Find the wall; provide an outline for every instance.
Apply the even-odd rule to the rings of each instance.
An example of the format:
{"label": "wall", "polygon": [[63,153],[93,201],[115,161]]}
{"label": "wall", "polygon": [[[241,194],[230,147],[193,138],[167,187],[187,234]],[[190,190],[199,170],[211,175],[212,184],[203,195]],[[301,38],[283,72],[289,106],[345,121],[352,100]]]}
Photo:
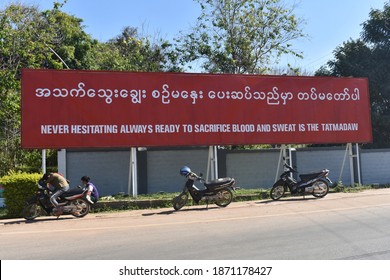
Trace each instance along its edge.
{"label": "wall", "polygon": [[188,166],[194,172],[198,174],[203,173],[204,177],[206,176],[207,172],[208,148],[199,148],[191,150],[185,149],[161,150],[151,150],[147,152],[147,193],[166,192],[178,192],[182,190],[185,182],[185,178],[181,176],[179,172],[181,167]]}
{"label": "wall", "polygon": [[252,151],[248,150],[236,151],[226,151],[226,176],[234,177],[236,181],[236,186],[246,188],[270,188],[274,184],[278,164],[280,151],[276,149],[266,150]]}
{"label": "wall", "polygon": [[71,181],[70,186],[74,187],[81,184],[80,180],[82,176],[86,175],[90,177],[92,182],[97,186],[101,195],[107,195],[116,194],[120,192],[128,193],[128,188],[130,157],[130,150],[108,151],[101,151],[97,150],[87,151],[67,150],[66,156],[67,160],[66,167],[66,176]]}
{"label": "wall", "polygon": [[361,158],[362,178],[364,184],[390,184],[390,149],[377,149],[375,150],[363,150],[361,154]]}
{"label": "wall", "polygon": [[[280,155],[280,149],[271,149],[269,150],[257,150],[227,151],[226,159],[227,175],[235,178],[238,186],[249,188],[269,188],[274,184],[276,175],[278,178],[282,170],[282,166],[279,167],[279,175],[276,174]],[[341,180],[347,186],[351,181],[350,168],[350,164],[348,155],[342,168],[346,150],[342,147],[334,147],[332,148],[313,148],[297,149],[293,156],[293,167],[301,174],[319,171],[325,168],[330,170],[329,178],[334,182]]]}
{"label": "wall", "polygon": [[[137,152],[138,170],[138,193],[177,192],[181,190],[186,179],[179,175],[179,171],[182,166],[187,165],[196,173],[202,173],[206,178],[208,163],[208,146],[198,148],[181,148],[141,150]],[[71,187],[80,184],[80,178],[84,175],[90,176],[99,189],[102,195],[111,195],[121,192],[128,193],[130,150],[94,150],[88,151],[68,150],[66,154],[66,175],[71,181]],[[258,150],[248,150],[234,151],[219,149],[218,153],[219,177],[235,177],[237,186],[245,188],[270,188],[275,180],[280,154],[280,149]],[[325,168],[330,170],[330,179],[335,183],[340,179],[344,185],[351,185],[350,163],[349,156],[345,157],[346,153],[345,147],[328,147],[326,148],[311,148],[297,149],[293,154],[293,164],[300,173],[307,173]],[[390,184],[390,149],[387,150],[362,150],[360,156],[362,184]],[[281,166],[279,173],[283,172]]]}
{"label": "wall", "polygon": [[[297,168],[300,173],[308,173],[317,171],[321,170],[325,168],[330,170],[329,177],[333,183],[340,181],[345,185],[351,185],[351,178],[350,163],[348,154],[344,161],[346,151],[345,148],[339,147],[334,147],[330,149],[328,148],[317,148],[297,149],[296,154],[296,164]],[[343,161],[345,166],[343,168]]]}

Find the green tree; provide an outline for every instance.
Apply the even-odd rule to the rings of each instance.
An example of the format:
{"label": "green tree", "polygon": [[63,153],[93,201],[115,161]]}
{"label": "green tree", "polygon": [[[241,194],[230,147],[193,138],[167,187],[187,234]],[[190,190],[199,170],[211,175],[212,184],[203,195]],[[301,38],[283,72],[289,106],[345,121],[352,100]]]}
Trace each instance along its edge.
{"label": "green tree", "polygon": [[55,9],[44,11],[41,14],[43,19],[41,27],[35,32],[36,40],[45,44],[46,48],[44,48],[47,57],[42,62],[41,67],[53,69],[61,69],[65,68],[76,69],[90,69],[94,59],[90,54],[91,54],[90,50],[94,48],[98,43],[98,41],[93,39],[83,30],[82,19],[69,15],[56,8]]}
{"label": "green tree", "polygon": [[188,34],[183,34],[177,41],[178,53],[182,54],[181,58],[183,64],[199,60],[203,63],[202,67],[206,72],[243,74],[248,73],[265,73],[269,68],[271,63],[278,60],[284,54],[292,54],[298,57],[302,57],[301,53],[294,51],[291,44],[293,40],[304,37],[301,28],[302,20],[293,15],[293,7],[286,7],[281,0],[196,0],[200,4],[202,12],[193,30]]}
{"label": "green tree", "polygon": [[[0,147],[0,176],[6,174],[9,170],[22,168],[26,162],[39,166],[40,152],[35,150],[25,151],[20,148],[20,69],[25,68],[49,68],[62,69],[68,66],[73,69],[87,69],[94,58],[89,56],[89,50],[98,42],[91,39],[82,29],[81,20],[60,11],[60,6],[56,2],[52,10],[41,12],[36,7],[19,4],[12,4],[0,11]],[[55,153],[48,152],[51,157],[55,156]]]}
{"label": "green tree", "polygon": [[170,43],[159,38],[153,41],[147,36],[142,36],[138,34],[137,28],[129,27],[130,26],[123,28],[121,34],[108,41],[109,42],[99,44],[94,52],[95,62],[94,68],[102,70],[138,71],[152,72],[167,71],[178,71],[183,70],[176,66],[177,57]]}
{"label": "green tree", "polygon": [[0,12],[0,143],[1,147],[0,152],[0,176],[5,174],[8,170],[18,165],[18,160],[21,156],[20,145],[20,95],[19,70],[24,67],[39,67],[39,63],[33,54],[43,47],[41,43],[31,42],[31,35],[34,27],[29,23],[33,22],[36,23],[40,22],[39,13],[36,8],[17,5],[12,5]]}
{"label": "green tree", "polygon": [[[151,40],[146,36],[140,36],[135,28],[125,27],[120,35],[107,42],[101,43],[94,39],[84,31],[83,20],[67,14],[60,10],[66,2],[66,0],[61,3],[55,2],[52,10],[40,11],[37,7],[23,4],[11,4],[0,11],[0,147],[0,177],[10,170],[19,169],[39,171],[41,154],[39,150],[31,150],[27,151],[20,148],[20,70],[24,68],[73,69],[114,70],[129,71],[178,71],[182,70],[176,66],[177,56],[170,43],[161,39]],[[48,164],[56,163],[56,151],[48,151]]]}
{"label": "green tree", "polygon": [[316,75],[327,75],[343,77],[353,76],[356,77],[368,77],[370,94],[374,144],[365,146],[376,147],[390,147],[390,43],[390,4],[385,3],[383,10],[376,9],[372,9],[369,14],[369,19],[363,23],[363,30],[359,39],[345,42],[334,50],[334,59],[327,62],[327,66],[322,66],[316,73]]}
{"label": "green tree", "polygon": [[362,39],[372,49],[371,59],[371,63],[369,71],[371,83],[370,84],[371,99],[374,97],[375,105],[375,109],[381,114],[390,115],[390,35],[390,3],[385,3],[383,10],[373,9],[370,13],[370,17],[367,21],[363,23],[363,31],[361,34]]}

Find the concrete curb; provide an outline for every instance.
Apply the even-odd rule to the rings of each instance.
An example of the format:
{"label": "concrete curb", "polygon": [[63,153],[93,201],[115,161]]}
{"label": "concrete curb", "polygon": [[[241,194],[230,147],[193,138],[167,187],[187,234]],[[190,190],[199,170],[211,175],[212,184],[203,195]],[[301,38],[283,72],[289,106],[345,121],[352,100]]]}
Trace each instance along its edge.
{"label": "concrete curb", "polygon": [[[172,199],[153,199],[151,200],[128,200],[102,201],[98,201],[94,206],[93,204],[92,209],[98,210],[110,210],[108,209],[117,210],[144,209],[157,208],[172,207]],[[264,191],[260,193],[252,195],[234,195],[233,202],[247,201],[260,200],[271,199],[269,195],[269,191]],[[345,194],[352,194],[350,193],[336,192],[330,188],[329,194],[335,194],[339,193],[340,195]],[[378,189],[383,189],[381,188],[375,188]]]}
{"label": "concrete curb", "polygon": [[[111,201],[98,201],[96,204],[92,206],[92,209],[99,210],[111,209],[116,210],[139,209],[157,208],[170,207],[172,206],[172,199],[156,199],[154,200],[130,200],[132,201],[127,200],[119,201],[121,200]],[[260,200],[269,198],[269,192],[261,192],[263,193],[252,195],[235,195],[232,202],[243,201]]]}

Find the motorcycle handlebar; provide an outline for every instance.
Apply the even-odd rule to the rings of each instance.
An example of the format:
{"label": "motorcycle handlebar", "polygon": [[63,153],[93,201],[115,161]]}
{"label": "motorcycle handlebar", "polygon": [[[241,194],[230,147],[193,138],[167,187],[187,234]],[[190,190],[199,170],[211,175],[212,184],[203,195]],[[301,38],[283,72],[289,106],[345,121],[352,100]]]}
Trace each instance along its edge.
{"label": "motorcycle handlebar", "polygon": [[189,177],[198,181],[204,181],[204,180],[200,175],[199,177],[196,173],[192,172],[190,173],[189,173],[187,177]]}
{"label": "motorcycle handlebar", "polygon": [[292,167],[286,163],[284,163],[284,167],[288,168],[291,172],[294,172],[296,173],[299,172]]}

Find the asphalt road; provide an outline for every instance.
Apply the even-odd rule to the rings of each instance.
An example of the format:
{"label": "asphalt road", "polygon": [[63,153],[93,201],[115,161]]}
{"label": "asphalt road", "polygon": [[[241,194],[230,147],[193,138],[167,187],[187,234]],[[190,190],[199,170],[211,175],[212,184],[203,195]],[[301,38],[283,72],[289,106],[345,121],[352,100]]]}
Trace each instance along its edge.
{"label": "asphalt road", "polygon": [[330,194],[321,200],[307,197],[304,201],[301,197],[281,200],[276,202],[268,200],[232,203],[226,209],[211,205],[207,211],[206,206],[189,206],[177,212],[170,208],[130,211],[115,213],[92,214],[80,219],[69,216],[63,216],[58,219],[51,217],[42,217],[32,222],[27,222],[22,219],[0,220],[0,259],[5,260],[80,260],[206,260],[210,259],[229,260],[378,260],[390,260],[390,189],[380,189],[347,194],[340,193]]}

